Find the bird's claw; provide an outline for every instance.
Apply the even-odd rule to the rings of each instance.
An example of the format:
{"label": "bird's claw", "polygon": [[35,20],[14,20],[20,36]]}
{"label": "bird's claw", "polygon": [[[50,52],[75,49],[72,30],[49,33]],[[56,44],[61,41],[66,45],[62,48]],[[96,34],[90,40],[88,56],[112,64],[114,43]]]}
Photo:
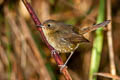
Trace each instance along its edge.
{"label": "bird's claw", "polygon": [[59,55],[59,52],[55,50],[52,50],[51,53],[52,58],[54,54],[58,53]]}
{"label": "bird's claw", "polygon": [[56,55],[56,50],[52,50],[51,53],[52,58],[55,53]]}
{"label": "bird's claw", "polygon": [[60,67],[60,71],[61,73],[63,69],[68,67],[64,64],[62,65],[57,65]]}

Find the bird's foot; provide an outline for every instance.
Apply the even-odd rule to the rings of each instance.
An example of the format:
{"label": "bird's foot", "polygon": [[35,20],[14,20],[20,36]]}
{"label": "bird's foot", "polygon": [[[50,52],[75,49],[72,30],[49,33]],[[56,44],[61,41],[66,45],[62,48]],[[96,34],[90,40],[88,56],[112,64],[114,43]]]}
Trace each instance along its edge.
{"label": "bird's foot", "polygon": [[60,71],[61,73],[63,69],[68,67],[64,64],[62,65],[57,65],[60,67]]}
{"label": "bird's foot", "polygon": [[54,54],[58,53],[58,54],[60,53],[55,50],[52,50],[51,53],[52,58]]}

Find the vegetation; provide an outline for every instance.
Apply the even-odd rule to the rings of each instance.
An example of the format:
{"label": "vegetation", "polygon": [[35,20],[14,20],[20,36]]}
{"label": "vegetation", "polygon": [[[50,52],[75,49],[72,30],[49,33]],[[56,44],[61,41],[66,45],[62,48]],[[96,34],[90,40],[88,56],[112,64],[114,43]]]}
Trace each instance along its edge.
{"label": "vegetation", "polygon": [[[86,38],[90,40],[90,44],[81,44],[79,48],[80,49],[77,49],[72,57],[68,63],[68,71],[70,74],[73,80],[90,80],[91,77],[95,79],[92,80],[112,80],[108,78],[119,79],[120,71],[120,55],[119,53],[120,41],[119,35],[120,35],[119,31],[120,19],[120,6],[119,8],[120,1],[118,0],[112,0],[111,6],[107,7],[108,3],[108,1],[111,1],[111,0],[28,0],[32,6],[35,11],[41,22],[43,22],[48,19],[52,19],[62,21],[66,23],[67,24],[71,24],[75,26],[76,27],[83,27],[90,26],[94,24],[102,22],[107,19],[112,19],[112,27],[110,30],[107,26],[105,29],[100,29],[95,32],[89,33],[84,35]],[[36,30],[36,26],[30,16],[28,12],[23,4],[21,0],[0,0],[0,80],[65,80],[64,76],[60,73],[59,68],[50,53],[51,53],[44,42],[42,40],[40,36],[40,32]],[[113,54],[114,60],[113,60],[109,57],[110,51],[110,47],[107,42],[110,40],[106,38],[109,36],[107,35],[108,31],[112,31],[112,36],[113,42],[112,46],[114,50]],[[64,62],[70,54],[60,54],[61,57]],[[115,68],[111,68],[111,61],[113,61],[115,66]],[[113,77],[112,69],[113,71],[115,69],[116,73]],[[108,18],[108,14],[112,14],[110,18]],[[110,8],[111,12],[106,11]],[[96,52],[96,49],[99,49],[99,52]],[[93,68],[94,65],[94,70]]]}

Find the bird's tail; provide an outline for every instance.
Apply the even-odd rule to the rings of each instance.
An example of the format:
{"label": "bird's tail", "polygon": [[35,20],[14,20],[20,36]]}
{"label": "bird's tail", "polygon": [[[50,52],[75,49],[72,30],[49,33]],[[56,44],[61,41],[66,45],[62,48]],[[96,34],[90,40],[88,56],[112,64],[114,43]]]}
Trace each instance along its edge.
{"label": "bird's tail", "polygon": [[101,27],[105,27],[106,25],[110,23],[110,20],[107,20],[101,23],[97,24],[95,24],[95,25],[84,28],[80,29],[80,34],[84,34],[95,30]]}

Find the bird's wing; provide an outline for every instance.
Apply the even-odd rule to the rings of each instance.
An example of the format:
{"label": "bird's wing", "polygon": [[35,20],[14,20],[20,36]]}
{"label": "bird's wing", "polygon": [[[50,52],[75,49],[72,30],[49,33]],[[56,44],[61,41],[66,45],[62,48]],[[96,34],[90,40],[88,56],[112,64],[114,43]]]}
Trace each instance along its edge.
{"label": "bird's wing", "polygon": [[83,36],[78,34],[74,31],[74,27],[72,25],[64,24],[65,25],[61,24],[61,26],[62,26],[60,30],[61,30],[60,33],[61,35],[62,33],[62,38],[64,38],[64,39],[73,43],[87,42],[89,42],[89,40],[88,40],[84,37]]}
{"label": "bird's wing", "polygon": [[84,37],[82,35],[74,34],[70,34],[66,36],[64,36],[64,39],[73,43],[78,43],[85,42],[89,42],[89,40],[88,40]]}

